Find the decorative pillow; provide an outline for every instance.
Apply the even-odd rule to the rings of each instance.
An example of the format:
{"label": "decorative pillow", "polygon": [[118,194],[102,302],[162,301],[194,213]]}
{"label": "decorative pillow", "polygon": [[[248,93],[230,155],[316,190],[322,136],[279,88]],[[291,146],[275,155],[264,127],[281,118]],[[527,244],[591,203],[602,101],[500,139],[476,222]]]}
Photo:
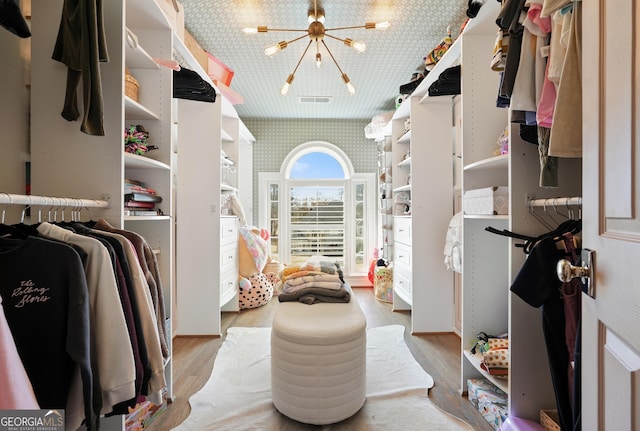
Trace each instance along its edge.
{"label": "decorative pillow", "polygon": [[274,273],[264,274],[260,273],[249,277],[247,279],[250,283],[250,288],[239,287],[239,309],[245,309],[258,308],[268,303],[273,298],[274,285],[277,277]]}

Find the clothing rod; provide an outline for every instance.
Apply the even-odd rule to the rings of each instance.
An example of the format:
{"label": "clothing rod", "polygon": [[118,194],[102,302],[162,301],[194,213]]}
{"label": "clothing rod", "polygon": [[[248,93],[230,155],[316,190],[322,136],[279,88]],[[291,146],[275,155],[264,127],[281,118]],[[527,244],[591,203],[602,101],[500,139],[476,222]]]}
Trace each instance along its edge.
{"label": "clothing rod", "polygon": [[64,197],[43,196],[12,194],[0,192],[0,204],[17,205],[25,205],[48,206],[63,207],[86,208],[109,208],[109,201],[96,199],[85,199]]}
{"label": "clothing rod", "polygon": [[582,197],[557,197],[555,198],[531,199],[528,201],[528,205],[532,207],[550,207],[562,205],[567,206],[582,206]]}

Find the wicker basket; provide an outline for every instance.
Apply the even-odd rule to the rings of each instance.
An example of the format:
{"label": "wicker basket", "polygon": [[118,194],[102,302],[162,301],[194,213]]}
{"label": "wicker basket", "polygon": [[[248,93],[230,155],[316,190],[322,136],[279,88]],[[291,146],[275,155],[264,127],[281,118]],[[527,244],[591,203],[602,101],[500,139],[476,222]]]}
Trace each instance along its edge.
{"label": "wicker basket", "polygon": [[137,102],[138,100],[139,82],[131,74],[128,68],[125,71],[125,95],[130,98]]}
{"label": "wicker basket", "polygon": [[393,303],[393,270],[394,269],[382,266],[376,266],[374,270],[374,296],[378,301]]}
{"label": "wicker basket", "polygon": [[546,431],[561,431],[561,428],[559,424],[559,418],[557,410],[540,410],[540,423]]}

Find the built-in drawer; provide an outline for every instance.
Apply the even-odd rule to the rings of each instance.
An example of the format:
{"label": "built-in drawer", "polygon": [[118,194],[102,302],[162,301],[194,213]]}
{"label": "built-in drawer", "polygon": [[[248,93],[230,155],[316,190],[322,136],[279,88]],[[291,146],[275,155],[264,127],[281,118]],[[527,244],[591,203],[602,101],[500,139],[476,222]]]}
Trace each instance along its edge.
{"label": "built-in drawer", "polygon": [[410,305],[412,305],[412,284],[410,278],[404,270],[400,270],[396,265],[394,268],[393,284],[394,292],[403,300]]}
{"label": "built-in drawer", "polygon": [[412,265],[412,248],[402,243],[396,243],[394,253],[394,262],[396,266],[399,265],[406,267],[410,272]]}
{"label": "built-in drawer", "polygon": [[237,241],[238,237],[238,228],[237,217],[233,216],[222,216],[220,220],[220,244],[226,244],[232,242]]}
{"label": "built-in drawer", "polygon": [[220,255],[221,262],[220,263],[220,274],[235,270],[237,274],[237,242],[232,243],[221,246]]}
{"label": "built-in drawer", "polygon": [[403,243],[411,246],[411,217],[400,217],[396,216],[394,219],[394,240],[397,242]]}
{"label": "built-in drawer", "polygon": [[230,301],[234,298],[238,290],[238,276],[237,272],[223,273],[221,277],[220,294],[220,306],[222,307],[226,305]]}

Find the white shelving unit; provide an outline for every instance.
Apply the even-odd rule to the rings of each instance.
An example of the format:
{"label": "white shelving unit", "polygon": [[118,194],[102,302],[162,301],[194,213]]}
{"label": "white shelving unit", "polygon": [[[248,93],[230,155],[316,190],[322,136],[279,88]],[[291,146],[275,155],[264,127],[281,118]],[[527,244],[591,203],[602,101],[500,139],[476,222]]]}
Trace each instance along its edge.
{"label": "white shelving unit", "polygon": [[[103,218],[116,228],[133,231],[143,236],[155,252],[159,265],[166,319],[165,325],[170,356],[164,360],[168,399],[173,397],[171,346],[174,281],[175,277],[173,177],[174,173],[171,126],[172,112],[172,71],[154,63],[153,58],[171,58],[173,30],[158,0],[132,0],[103,2],[105,36],[109,54],[109,62],[100,63],[103,109],[104,136],[90,136],[80,131],[80,121],[67,121],[60,116],[66,92],[67,67],[51,58],[58,31],[60,17],[64,0],[32,0],[31,75],[31,192],[36,195],[93,197],[110,201],[109,208],[91,210],[92,219]],[[159,206],[164,216],[124,217],[123,182],[125,178],[137,179],[154,189],[163,199]],[[123,130],[131,124],[141,124],[150,133],[150,143],[158,147],[141,157],[124,153]],[[124,90],[125,66],[140,83],[138,101],[127,97]],[[136,35],[139,45],[133,48],[127,42],[127,31]],[[123,429],[122,423],[109,426],[119,420],[104,420],[107,429]],[[80,116],[85,112],[79,97]]]}
{"label": "white shelving unit", "polygon": [[[514,416],[536,419],[540,409],[554,407],[554,398],[549,375],[540,311],[527,305],[509,291],[511,282],[524,262],[525,256],[521,249],[514,246],[514,240],[487,232],[486,226],[529,234],[545,230],[527,210],[526,196],[547,197],[580,195],[580,160],[561,160],[561,183],[566,185],[559,189],[538,188],[539,166],[537,147],[520,139],[518,125],[510,126],[510,154],[495,156],[497,141],[509,121],[509,110],[495,107],[500,76],[488,67],[496,34],[495,19],[501,6],[494,2],[487,2],[446,54],[411,95],[396,111],[392,119],[393,167],[393,193],[408,192],[411,196],[411,214],[394,214],[394,309],[411,309],[413,332],[449,331],[454,329],[452,311],[456,308],[456,330],[461,336],[461,392],[466,392],[466,379],[484,377],[509,394],[509,412]],[[485,215],[465,214],[463,220],[463,273],[455,276],[444,269],[442,253],[447,225],[453,213],[464,208],[462,196],[465,191],[492,186],[509,186],[509,215]],[[491,334],[510,333],[511,368],[507,378],[492,377],[481,369],[479,357],[468,352],[480,330]],[[456,65],[462,65],[461,95],[430,97],[427,90],[443,70]],[[405,119],[410,119],[411,131],[405,131]],[[453,117],[453,129],[447,127]],[[456,295],[449,295],[456,285]]]}
{"label": "white shelving unit", "polygon": [[[241,197],[238,181],[238,172],[241,168],[245,174],[252,170],[252,160],[245,151],[255,140],[239,118],[234,107],[218,90],[215,103],[178,99],[174,99],[176,115],[175,120],[177,179],[177,214],[177,335],[221,335],[221,311],[239,311],[238,298],[238,270],[237,263],[238,217],[224,212],[223,201],[226,194],[233,193]],[[174,36],[174,46],[178,56],[188,68],[197,72],[209,85],[213,83],[178,36]],[[222,150],[231,162],[225,162],[222,156]]]}
{"label": "white shelving unit", "polygon": [[381,136],[376,142],[378,154],[378,182],[379,212],[378,223],[381,235],[379,239],[379,244],[381,244],[381,257],[389,261],[393,260],[393,219],[392,178],[394,169],[392,165],[391,136]]}
{"label": "white shelving unit", "polygon": [[453,176],[452,151],[453,136],[452,113],[452,96],[424,97],[427,83],[426,77],[414,92],[396,111],[391,121],[393,185],[394,235],[394,297],[393,306],[395,310],[412,310],[412,332],[452,332],[454,327],[453,276],[443,263],[443,248],[449,221],[453,213]]}
{"label": "white shelving unit", "polygon": [[[511,124],[508,109],[496,108],[496,97],[499,86],[499,76],[487,66],[495,39],[495,19],[500,5],[488,1],[474,20],[480,20],[475,27],[468,27],[456,43],[462,66],[462,95],[454,101],[456,148],[455,191],[463,195],[465,191],[494,186],[509,186],[509,215],[487,215],[465,214],[463,221],[463,258],[461,320],[461,392],[466,392],[466,379],[484,377],[509,394],[509,415],[537,421],[541,408],[552,408],[555,404],[542,328],[541,312],[525,303],[508,290],[526,257],[521,248],[514,247],[518,241],[485,231],[488,226],[534,236],[546,230],[528,211],[527,196],[546,197],[580,195],[580,160],[560,159],[560,188],[554,189],[539,188],[539,159],[537,146],[520,140],[519,125]],[[480,331],[495,335],[508,333],[510,344],[510,369],[507,379],[489,375],[481,369],[479,356],[470,354],[469,350]],[[510,139],[508,155],[494,156],[499,136],[507,125]],[[464,211],[464,200],[460,205]]]}

